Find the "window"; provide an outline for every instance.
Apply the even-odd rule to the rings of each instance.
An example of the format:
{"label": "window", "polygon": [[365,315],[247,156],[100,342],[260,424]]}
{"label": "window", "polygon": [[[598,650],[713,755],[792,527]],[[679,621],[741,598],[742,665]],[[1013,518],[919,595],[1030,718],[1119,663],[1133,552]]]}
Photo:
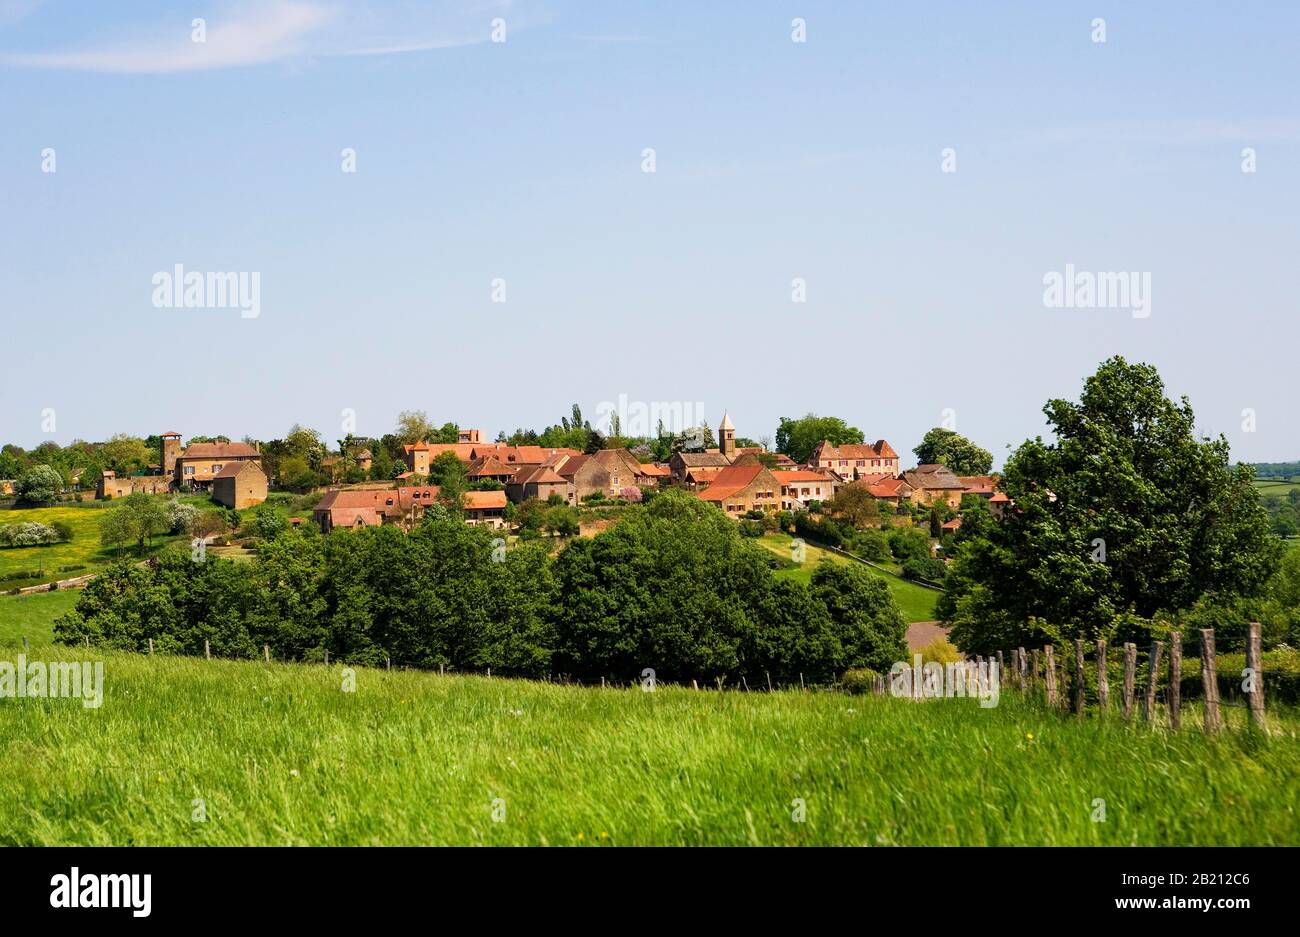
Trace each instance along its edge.
{"label": "window", "polygon": [[214,464],[211,466],[211,470],[214,474],[220,472],[223,466],[220,464]]}
{"label": "window", "polygon": [[194,466],[184,466],[184,475],[193,475],[195,471]]}

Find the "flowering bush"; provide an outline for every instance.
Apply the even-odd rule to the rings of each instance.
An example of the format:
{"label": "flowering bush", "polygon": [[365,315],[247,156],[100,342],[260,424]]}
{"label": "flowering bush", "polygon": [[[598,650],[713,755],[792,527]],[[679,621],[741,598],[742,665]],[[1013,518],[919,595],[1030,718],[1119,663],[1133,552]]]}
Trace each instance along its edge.
{"label": "flowering bush", "polygon": [[0,547],[22,547],[52,544],[71,538],[52,526],[34,522],[24,522],[15,524],[0,526]]}
{"label": "flowering bush", "polygon": [[640,488],[635,486],[628,486],[622,488],[620,492],[621,497],[630,503],[640,503],[642,500],[642,493]]}

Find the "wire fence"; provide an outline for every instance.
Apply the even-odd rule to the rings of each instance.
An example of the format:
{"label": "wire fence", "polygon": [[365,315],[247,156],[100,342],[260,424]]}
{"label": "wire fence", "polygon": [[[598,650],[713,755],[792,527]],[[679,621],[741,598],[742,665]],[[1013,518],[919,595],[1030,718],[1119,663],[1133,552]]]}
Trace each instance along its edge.
{"label": "wire fence", "polygon": [[1243,666],[1237,668],[1239,653],[1218,654],[1213,629],[1203,629],[1187,640],[1178,632],[1169,633],[1167,640],[1154,640],[1142,654],[1132,641],[1112,650],[1101,638],[1094,643],[1079,639],[1060,649],[1050,644],[1027,651],[1022,647],[975,659],[976,665],[997,663],[1002,685],[1039,697],[1048,707],[1066,709],[1078,715],[1091,711],[1103,716],[1114,710],[1125,719],[1181,729],[1188,714],[1207,734],[1238,726],[1225,724],[1224,709],[1241,710],[1248,716],[1230,721],[1268,732],[1265,684],[1295,689],[1295,673],[1263,667],[1259,622],[1249,624],[1245,641]]}

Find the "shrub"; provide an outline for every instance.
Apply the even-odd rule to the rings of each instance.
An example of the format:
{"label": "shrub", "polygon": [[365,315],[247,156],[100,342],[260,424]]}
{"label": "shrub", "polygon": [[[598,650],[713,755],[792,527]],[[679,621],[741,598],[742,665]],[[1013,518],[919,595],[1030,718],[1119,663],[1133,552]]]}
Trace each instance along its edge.
{"label": "shrub", "polygon": [[[21,522],[0,527],[0,547],[13,548],[46,545],[60,542],[65,539],[55,527],[35,522]],[[67,525],[61,525],[68,530],[70,539],[71,532]]]}
{"label": "shrub", "polygon": [[200,511],[193,505],[174,499],[168,501],[166,508],[170,534],[180,534],[189,532],[194,519],[198,517]]}
{"label": "shrub", "polygon": [[840,680],[840,685],[843,690],[854,695],[860,695],[872,692],[880,674],[869,668],[852,668],[845,671]]}
{"label": "shrub", "polygon": [[74,534],[72,527],[65,522],[59,521],[55,521],[50,526],[57,534],[61,542],[68,542],[72,541]]}
{"label": "shrub", "polygon": [[944,561],[928,557],[914,557],[906,560],[902,565],[902,573],[906,578],[939,584],[943,582],[947,573],[947,566]]}
{"label": "shrub", "polygon": [[955,663],[961,659],[960,651],[946,638],[940,636],[919,650],[924,664],[934,662],[942,664]]}
{"label": "shrub", "polygon": [[852,551],[867,559],[875,561],[886,561],[890,559],[891,553],[887,536],[879,530],[868,529],[859,532],[853,537]]}
{"label": "shrub", "polygon": [[920,531],[913,528],[901,528],[891,532],[888,536],[890,549],[894,557],[901,561],[914,558],[930,558],[929,539]]}

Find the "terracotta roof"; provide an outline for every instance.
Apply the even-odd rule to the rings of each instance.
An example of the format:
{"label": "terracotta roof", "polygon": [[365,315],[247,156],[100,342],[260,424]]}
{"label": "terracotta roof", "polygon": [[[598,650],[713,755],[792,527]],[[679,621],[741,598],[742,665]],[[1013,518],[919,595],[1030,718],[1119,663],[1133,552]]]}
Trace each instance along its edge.
{"label": "terracotta roof", "polygon": [[477,510],[496,508],[505,508],[507,501],[505,491],[470,491],[465,493],[463,504],[466,509]]}
{"label": "terracotta roof", "polygon": [[806,470],[778,470],[773,472],[774,476],[783,484],[790,482],[818,482],[831,483],[835,480],[828,474],[822,471]]}
{"label": "terracotta roof", "polygon": [[483,456],[475,459],[470,465],[466,473],[467,477],[483,477],[504,475],[508,476],[516,472],[517,466],[508,466],[493,456]]}
{"label": "terracotta roof", "polygon": [[232,443],[195,443],[184,449],[180,456],[181,459],[214,458],[260,457],[260,453],[253,447],[247,444],[231,442]]}
{"label": "terracotta roof", "polygon": [[182,435],[178,432],[174,431],[168,431],[160,434],[160,437],[179,437]]}
{"label": "terracotta roof", "polygon": [[557,473],[568,479],[574,475],[584,466],[589,462],[596,461],[597,466],[600,462],[595,460],[593,456],[581,455],[582,456],[567,457],[563,463],[557,468]]}
{"label": "terracotta roof", "polygon": [[708,489],[698,493],[696,497],[706,501],[721,501],[741,491],[752,483],[765,469],[759,462],[736,466],[728,466],[717,473]]}
{"label": "terracotta roof", "polygon": [[498,451],[493,453],[497,458],[507,463],[514,463],[536,465],[544,463],[554,455],[563,454],[571,457],[583,454],[576,450],[568,448],[556,448],[531,445],[511,447],[507,446],[499,447]]}
{"label": "terracotta roof", "polygon": [[898,457],[896,451],[883,439],[871,445],[863,444],[844,444],[837,447],[824,440],[817,445],[810,460],[833,459],[855,460],[884,459],[894,459]]}
{"label": "terracotta roof", "polygon": [[948,490],[962,490],[966,488],[957,477],[943,465],[923,464],[913,471],[903,473],[904,479],[915,489]]}
{"label": "terracotta roof", "polygon": [[891,478],[881,479],[867,485],[867,490],[873,497],[884,498],[900,497],[909,493],[914,489],[902,478]]}
{"label": "terracotta roof", "polygon": [[647,476],[656,477],[665,477],[671,474],[671,469],[666,465],[661,465],[654,463],[642,463],[640,467],[640,471]]}
{"label": "terracotta roof", "polygon": [[1002,490],[994,493],[990,499],[990,503],[1005,503],[1010,502],[1011,499]]}
{"label": "terracotta roof", "polygon": [[719,473],[729,466],[703,466],[701,467],[688,468],[685,474],[685,478],[698,483],[702,481],[709,482],[713,481]]}
{"label": "terracotta roof", "polygon": [[543,465],[534,466],[521,468],[511,480],[511,484],[519,485],[534,484],[566,484],[567,480],[561,476],[549,466]]}
{"label": "terracotta roof", "polygon": [[941,529],[945,530],[954,531],[961,527],[962,521],[960,517],[956,517],[944,523]]}
{"label": "terracotta roof", "polygon": [[978,494],[992,494],[996,486],[996,477],[988,475],[982,475],[978,476],[958,476],[958,480],[966,487],[967,491]]}
{"label": "terracotta roof", "polygon": [[341,509],[367,509],[388,516],[399,514],[414,505],[430,503],[437,498],[440,489],[437,485],[380,489],[337,489],[329,491],[315,507],[315,512],[329,511],[335,525],[339,523],[333,513]]}
{"label": "terracotta roof", "polygon": [[383,520],[374,508],[338,508],[330,511],[331,524],[337,527],[353,527],[358,526],[358,518],[361,522],[360,526],[379,526]]}
{"label": "terracotta roof", "polygon": [[221,478],[236,477],[246,468],[250,467],[259,472],[261,471],[254,462],[248,461],[237,461],[231,463],[225,464],[220,471],[214,474],[212,478]]}

